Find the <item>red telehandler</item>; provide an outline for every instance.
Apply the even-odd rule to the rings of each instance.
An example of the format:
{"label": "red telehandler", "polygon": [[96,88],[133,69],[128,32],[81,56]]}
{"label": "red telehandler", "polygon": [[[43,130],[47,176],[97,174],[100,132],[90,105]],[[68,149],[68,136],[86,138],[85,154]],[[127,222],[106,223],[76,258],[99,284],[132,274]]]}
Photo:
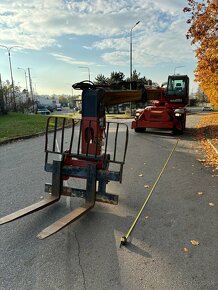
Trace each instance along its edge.
{"label": "red telehandler", "polygon": [[186,106],[189,100],[189,79],[187,75],[173,75],[168,77],[167,87],[155,88],[145,88],[147,101],[152,101],[151,105],[148,106],[143,109],[138,109],[135,113],[135,119],[132,123],[132,129],[135,129],[135,132],[144,132],[147,128],[170,129],[175,134],[182,134],[185,128],[186,122]]}
{"label": "red telehandler", "polygon": [[[47,207],[54,203],[58,202],[62,196],[75,197],[79,197],[85,200],[84,204],[75,209],[40,232],[37,237],[40,239],[46,238],[57,232],[89,211],[94,206],[96,201],[113,204],[118,204],[118,195],[106,192],[106,186],[111,181],[122,182],[122,174],[126,156],[128,141],[128,125],[114,122],[106,122],[105,107],[119,104],[127,102],[145,101],[147,99],[159,99],[160,103],[165,99],[165,106],[153,106],[150,111],[159,116],[163,115],[165,119],[161,118],[156,118],[156,123],[152,121],[152,115],[147,122],[141,112],[138,118],[133,123],[133,127],[137,131],[156,124],[161,128],[166,126],[182,130],[185,123],[185,110],[177,108],[184,106],[187,102],[188,76],[174,76],[169,78],[167,90],[162,88],[153,90],[152,89],[132,90],[121,90],[115,91],[98,87],[89,81],[84,81],[73,85],[74,89],[82,90],[82,115],[79,121],[70,116],[62,115],[52,115],[48,117],[45,135],[45,159],[44,170],[52,174],[51,183],[45,183],[45,191],[49,193],[41,200],[33,204],[8,215],[0,218],[0,225],[10,222]],[[77,178],[85,180],[85,188],[73,187],[65,182],[68,180],[72,181]],[[185,92],[175,90],[180,83]]]}

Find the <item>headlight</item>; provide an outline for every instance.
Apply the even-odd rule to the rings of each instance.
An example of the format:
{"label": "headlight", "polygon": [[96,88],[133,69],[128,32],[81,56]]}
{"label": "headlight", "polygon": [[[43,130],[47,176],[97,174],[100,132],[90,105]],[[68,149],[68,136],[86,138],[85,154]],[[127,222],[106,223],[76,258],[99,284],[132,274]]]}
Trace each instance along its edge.
{"label": "headlight", "polygon": [[141,116],[140,115],[140,112],[136,112],[135,115],[137,117]]}
{"label": "headlight", "polygon": [[177,117],[181,117],[182,114],[180,113],[175,113],[176,118]]}

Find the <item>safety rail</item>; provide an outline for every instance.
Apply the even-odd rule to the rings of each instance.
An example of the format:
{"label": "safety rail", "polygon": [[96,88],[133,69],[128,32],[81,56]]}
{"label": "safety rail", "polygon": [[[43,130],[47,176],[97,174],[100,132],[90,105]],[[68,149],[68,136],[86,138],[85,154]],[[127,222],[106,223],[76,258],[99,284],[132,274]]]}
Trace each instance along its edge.
{"label": "safety rail", "polygon": [[[55,154],[60,156],[61,160],[66,156],[78,159],[95,161],[100,160],[104,160],[109,158],[109,162],[112,163],[119,164],[122,168],[125,161],[128,142],[128,127],[125,123],[109,122],[107,121],[103,129],[104,133],[104,138],[98,138],[98,131],[94,140],[90,138],[87,142],[85,152],[82,152],[81,148],[82,136],[83,132],[82,131],[84,120],[77,119],[67,116],[50,116],[47,121],[45,140],[45,170],[49,171],[49,154]],[[97,154],[97,146],[94,154],[89,154],[89,147],[91,143],[100,144],[101,146],[101,155]],[[87,128],[91,130],[95,126],[99,130],[99,126],[94,125],[98,122],[95,120],[89,120],[86,124]],[[119,154],[118,151],[118,146],[119,148]]]}

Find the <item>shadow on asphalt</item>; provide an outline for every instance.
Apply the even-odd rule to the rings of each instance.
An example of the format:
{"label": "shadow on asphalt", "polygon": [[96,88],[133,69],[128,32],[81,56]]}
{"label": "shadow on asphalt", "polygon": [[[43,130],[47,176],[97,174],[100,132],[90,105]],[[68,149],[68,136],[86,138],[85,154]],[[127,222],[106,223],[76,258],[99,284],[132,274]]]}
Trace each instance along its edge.
{"label": "shadow on asphalt", "polygon": [[125,246],[121,246],[124,247],[126,247],[127,250],[138,255],[142,256],[146,258],[152,258],[152,255],[147,252],[141,248],[135,245],[134,243],[135,242],[131,240],[133,239],[129,239],[129,240]]}

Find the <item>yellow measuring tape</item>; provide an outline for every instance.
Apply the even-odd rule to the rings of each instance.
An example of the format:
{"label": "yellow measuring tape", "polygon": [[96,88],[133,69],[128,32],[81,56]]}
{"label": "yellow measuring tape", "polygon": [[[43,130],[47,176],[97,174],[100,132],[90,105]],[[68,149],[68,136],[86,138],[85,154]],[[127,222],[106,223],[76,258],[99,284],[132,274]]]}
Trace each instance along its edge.
{"label": "yellow measuring tape", "polygon": [[173,148],[164,165],[158,177],[155,182],[146,199],[144,203],[136,217],[129,230],[126,235],[121,238],[120,248],[122,245],[126,245],[128,237],[129,237],[135,226],[144,208],[148,202],[154,190],[166,167],[174,152],[179,141],[178,139],[177,141]]}

